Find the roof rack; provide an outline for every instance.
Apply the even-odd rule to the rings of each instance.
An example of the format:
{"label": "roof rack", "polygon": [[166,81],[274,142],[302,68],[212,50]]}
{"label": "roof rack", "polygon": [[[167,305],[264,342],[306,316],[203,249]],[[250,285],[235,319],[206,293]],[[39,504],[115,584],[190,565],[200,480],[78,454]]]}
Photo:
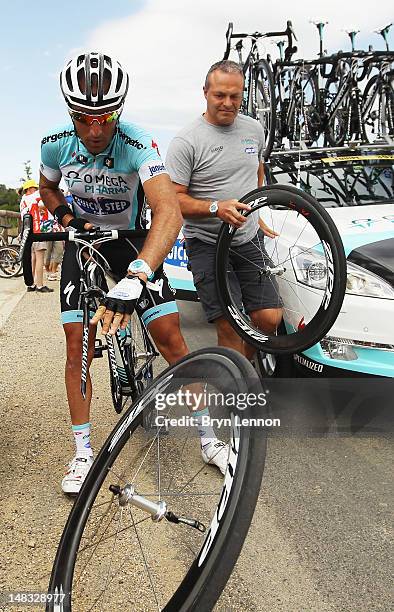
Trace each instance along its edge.
{"label": "roof rack", "polygon": [[270,157],[298,154],[303,155],[313,153],[323,153],[339,151],[352,151],[374,149],[381,149],[394,148],[394,140],[387,135],[384,139],[386,142],[364,144],[356,143],[350,143],[346,146],[338,147],[308,147],[308,149],[302,141],[300,144],[300,149],[272,150]]}

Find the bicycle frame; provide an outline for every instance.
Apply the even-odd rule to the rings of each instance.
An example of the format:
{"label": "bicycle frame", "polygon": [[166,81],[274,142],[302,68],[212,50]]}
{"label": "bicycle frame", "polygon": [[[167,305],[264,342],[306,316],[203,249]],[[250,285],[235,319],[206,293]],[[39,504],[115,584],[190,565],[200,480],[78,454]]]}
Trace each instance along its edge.
{"label": "bicycle frame", "polygon": [[[33,241],[67,241],[77,243],[76,256],[80,271],[80,288],[79,307],[83,313],[82,356],[81,375],[81,394],[85,400],[86,395],[88,368],[88,357],[90,318],[91,309],[96,310],[100,299],[104,297],[108,289],[105,276],[110,274],[110,266],[104,257],[95,247],[102,243],[123,237],[146,236],[148,231],[140,230],[102,230],[98,229],[87,232],[78,233],[74,231],[32,234],[32,220],[30,215],[24,215],[23,226],[21,244],[21,256],[24,266],[24,278],[27,285],[32,285],[31,246]],[[125,341],[122,337],[122,333],[118,330],[114,336],[106,334],[106,347],[99,341],[98,351],[108,350],[109,366],[114,380],[119,382],[119,376],[116,352],[118,352],[124,368],[128,383],[133,391],[138,392],[138,381],[147,374],[150,367],[157,354],[148,336],[145,326],[141,320],[141,324],[149,347],[149,351],[146,361],[137,372],[130,371],[125,350]]]}

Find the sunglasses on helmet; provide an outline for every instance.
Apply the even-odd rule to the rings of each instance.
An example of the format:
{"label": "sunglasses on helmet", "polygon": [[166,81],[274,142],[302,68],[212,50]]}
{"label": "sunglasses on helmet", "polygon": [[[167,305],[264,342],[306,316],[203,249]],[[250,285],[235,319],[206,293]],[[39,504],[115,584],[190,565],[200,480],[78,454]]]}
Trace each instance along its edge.
{"label": "sunglasses on helmet", "polygon": [[113,111],[99,115],[92,115],[83,113],[69,109],[69,113],[72,119],[82,123],[86,125],[90,126],[96,121],[101,125],[108,123],[112,123],[118,119],[121,113],[121,109]]}

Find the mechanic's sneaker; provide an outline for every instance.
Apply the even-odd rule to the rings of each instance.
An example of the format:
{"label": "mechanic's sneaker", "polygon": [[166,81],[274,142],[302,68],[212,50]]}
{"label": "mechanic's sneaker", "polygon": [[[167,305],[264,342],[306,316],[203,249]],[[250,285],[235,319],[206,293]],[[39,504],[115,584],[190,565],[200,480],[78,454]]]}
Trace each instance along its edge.
{"label": "mechanic's sneaker", "polygon": [[36,290],[37,292],[44,293],[49,293],[54,291],[54,290],[45,285],[39,288],[37,286]]}
{"label": "mechanic's sneaker", "polygon": [[67,494],[74,495],[78,494],[93,462],[93,456],[76,455],[69,464],[65,477],[63,479],[61,484],[63,492]]}
{"label": "mechanic's sneaker", "polygon": [[31,292],[36,291],[36,286],[34,285],[30,286],[27,287],[27,292]]}
{"label": "mechanic's sneaker", "polygon": [[202,457],[205,463],[217,466],[223,475],[226,473],[227,465],[228,463],[229,449],[228,445],[219,440],[215,440],[205,445],[201,448]]}

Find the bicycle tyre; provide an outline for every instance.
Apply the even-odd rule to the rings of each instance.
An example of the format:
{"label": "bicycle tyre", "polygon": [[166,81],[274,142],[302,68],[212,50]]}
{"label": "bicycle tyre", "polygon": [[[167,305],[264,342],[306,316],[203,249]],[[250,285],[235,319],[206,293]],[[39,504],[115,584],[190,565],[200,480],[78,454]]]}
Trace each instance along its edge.
{"label": "bicycle tyre", "polygon": [[0,277],[7,278],[16,277],[22,275],[22,262],[19,261],[19,251],[9,246],[0,247]]}
{"label": "bicycle tyre", "polygon": [[275,138],[276,103],[274,81],[272,71],[267,61],[261,58],[254,70],[253,95],[254,100],[253,109],[254,118],[259,120],[263,128],[265,139],[264,159],[268,159],[271,153],[274,144]]}
{"label": "bicycle tyre", "polygon": [[[171,389],[171,381],[198,380],[206,380],[214,373],[219,386],[225,392],[230,389],[239,393],[262,391],[261,383],[251,364],[240,354],[232,350],[214,347],[196,351],[165,370],[123,416],[104,444],[83,485],[65,526],[56,555],[49,586],[49,592],[64,596],[62,611],[69,612],[73,609],[82,609],[76,594],[76,588],[91,589],[96,597],[97,593],[84,573],[84,579],[79,582],[75,571],[79,548],[83,551],[82,541],[87,523],[100,490],[108,474],[114,479],[116,472],[112,467],[128,441],[139,430],[142,414],[156,394]],[[154,609],[161,609],[167,612],[181,612],[213,609],[214,605],[228,580],[240,552],[249,528],[259,493],[264,466],[266,447],[266,435],[261,429],[252,436],[250,428],[240,427],[238,437],[233,437],[229,461],[224,481],[219,487],[218,505],[214,511],[212,521],[204,539],[191,549],[194,559],[181,581],[164,607],[157,605]],[[241,412],[236,406],[228,407],[228,414],[253,417],[261,414],[261,407],[251,406]],[[167,549],[163,564],[167,570],[165,581],[169,580],[170,560]],[[46,607],[47,612],[56,610],[53,600]],[[160,540],[158,535],[149,539],[149,546]],[[179,527],[174,527],[171,532],[176,540]],[[106,601],[106,609],[120,609],[119,603],[113,608]],[[137,586],[140,593],[141,578],[137,572]],[[128,584],[125,589],[129,594],[133,586]],[[127,559],[129,566],[134,558],[130,555]],[[143,602],[141,610],[150,610]],[[133,610],[140,603],[133,600]],[[100,530],[92,518],[94,529]],[[111,548],[111,558],[117,551]],[[103,593],[107,586],[99,585]],[[96,561],[92,554],[88,560]],[[99,512],[104,514],[101,503]],[[93,552],[97,556],[97,546]],[[83,572],[88,571],[83,564]],[[113,589],[121,588],[116,584]],[[175,580],[178,585],[178,573]],[[107,590],[105,596],[110,597]]]}
{"label": "bicycle tyre", "polygon": [[[394,134],[394,91],[384,87],[378,88],[371,105],[370,97],[377,81],[381,79],[380,75],[374,75],[367,83],[364,90],[362,101],[362,108],[366,110],[363,113],[364,128],[368,142],[372,143],[385,136]],[[384,129],[383,125],[379,125],[381,117],[379,111],[382,105],[381,97],[384,97],[386,111],[387,115],[386,123],[388,132],[384,134]],[[373,105],[376,99],[378,102],[378,113],[373,111]],[[368,109],[368,116],[364,115]],[[372,128],[371,131],[367,128]],[[374,123],[376,120],[376,126]]]}
{"label": "bicycle tyre", "polygon": [[[254,202],[252,211],[244,213],[246,216],[265,207],[281,212],[286,210],[297,218],[309,224],[321,242],[319,245],[326,259],[325,275],[327,280],[324,288],[314,291],[321,302],[313,313],[290,311],[290,315],[297,319],[292,332],[285,335],[267,334],[255,327],[245,313],[238,307],[237,302],[233,297],[227,271],[229,267],[229,253],[236,230],[228,224],[223,223],[218,237],[216,261],[216,279],[218,296],[225,316],[236,331],[246,341],[262,351],[281,354],[295,353],[307,349],[324,337],[335,321],[340,311],[346,288],[346,259],[340,235],[328,212],[310,195],[292,186],[272,185],[253,190],[239,200],[246,204]],[[289,260],[294,267],[290,253],[295,244],[290,241],[291,247],[286,252],[286,258],[279,259],[277,266]],[[255,269],[256,279],[261,277],[261,270]],[[314,244],[303,252],[314,251]],[[304,317],[311,319],[305,324]]]}

